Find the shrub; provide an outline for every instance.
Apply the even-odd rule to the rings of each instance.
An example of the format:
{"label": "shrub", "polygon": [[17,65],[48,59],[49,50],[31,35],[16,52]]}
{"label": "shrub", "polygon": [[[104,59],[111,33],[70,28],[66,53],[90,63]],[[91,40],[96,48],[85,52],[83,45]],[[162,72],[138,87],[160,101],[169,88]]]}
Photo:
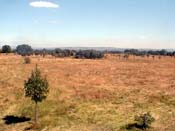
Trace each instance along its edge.
{"label": "shrub", "polygon": [[81,58],[92,59],[103,58],[104,57],[104,53],[100,51],[92,50],[80,50],[76,52],[75,57],[76,58]]}
{"label": "shrub", "polygon": [[68,57],[73,56],[74,52],[73,50],[64,49],[56,48],[52,53],[53,56],[60,57]]}
{"label": "shrub", "polygon": [[147,113],[145,113],[140,115],[136,115],[135,118],[136,123],[139,128],[144,129],[150,128],[153,121],[154,122],[155,121],[154,116],[153,118],[149,112]]}
{"label": "shrub", "polygon": [[31,61],[30,57],[25,57],[24,60],[24,64],[30,64],[31,62]]}

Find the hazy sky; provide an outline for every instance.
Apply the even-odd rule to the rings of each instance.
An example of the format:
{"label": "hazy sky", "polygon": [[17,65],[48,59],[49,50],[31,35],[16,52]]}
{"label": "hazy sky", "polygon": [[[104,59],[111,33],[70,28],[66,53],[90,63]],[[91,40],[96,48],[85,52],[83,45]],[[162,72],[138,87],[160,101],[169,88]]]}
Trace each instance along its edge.
{"label": "hazy sky", "polygon": [[0,46],[4,44],[16,45],[25,43],[33,46],[34,47],[49,47],[86,46],[104,47],[145,48],[175,48],[175,0],[41,0],[0,0]]}

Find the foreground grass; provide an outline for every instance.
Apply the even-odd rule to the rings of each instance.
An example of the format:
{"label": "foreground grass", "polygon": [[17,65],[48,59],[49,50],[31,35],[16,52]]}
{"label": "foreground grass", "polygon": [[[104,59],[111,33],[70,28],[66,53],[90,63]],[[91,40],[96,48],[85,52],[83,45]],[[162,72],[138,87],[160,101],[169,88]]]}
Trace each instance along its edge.
{"label": "foreground grass", "polygon": [[[124,128],[128,124],[134,123],[134,115],[138,114],[142,112],[146,112],[150,111],[152,115],[156,118],[156,122],[153,125],[154,129],[159,129],[158,125],[165,125],[165,131],[173,131],[173,121],[174,116],[173,116],[175,105],[173,104],[175,100],[173,100],[173,96],[162,96],[162,93],[159,98],[156,98],[156,100],[151,102],[152,98],[148,98],[144,103],[133,101],[128,101],[127,96],[123,98],[120,96],[116,97],[114,94],[113,99],[95,100],[86,100],[77,98],[66,100],[67,101],[53,100],[49,99],[39,105],[39,130],[56,130],[65,131],[70,130],[75,131],[79,130],[77,128],[81,131],[85,128],[86,130],[90,130],[109,131],[117,131],[124,130],[123,126]],[[23,116],[33,118],[33,114],[34,104],[28,99],[20,103],[14,103],[7,109],[12,111],[8,114],[12,114],[15,116]],[[8,126],[4,125],[1,120],[1,126],[2,130],[11,129],[15,128],[24,129],[31,126],[31,122],[26,122],[22,127],[18,124],[20,127],[13,125]],[[132,95],[137,95],[136,93]],[[163,100],[169,98],[165,101]],[[17,99],[24,98],[22,97]]]}

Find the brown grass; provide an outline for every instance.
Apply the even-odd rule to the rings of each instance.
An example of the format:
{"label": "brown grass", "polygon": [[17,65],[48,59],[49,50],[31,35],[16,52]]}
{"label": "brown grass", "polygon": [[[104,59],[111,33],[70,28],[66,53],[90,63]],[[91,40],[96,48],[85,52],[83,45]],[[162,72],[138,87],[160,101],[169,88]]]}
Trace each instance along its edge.
{"label": "brown grass", "polygon": [[[37,63],[43,75],[46,75],[48,79],[50,87],[50,92],[47,101],[42,104],[41,115],[40,121],[43,121],[40,130],[63,131],[107,131],[109,130],[116,131],[120,130],[122,126],[133,121],[134,115],[144,112],[150,111],[156,119],[153,125],[155,131],[173,131],[175,127],[174,117],[175,109],[175,58],[163,57],[161,59],[155,58],[155,61],[151,58],[135,57],[131,57],[127,60],[121,59],[114,55],[107,55],[104,59],[98,60],[73,59],[71,58],[62,58],[44,57],[46,58],[32,56],[31,58],[32,64],[23,64],[23,59],[21,56],[13,55],[0,55],[0,131],[16,131],[23,130],[30,125],[31,122],[6,126],[2,118],[7,115],[21,115],[24,106],[28,110],[27,104],[30,108],[33,106],[29,99],[25,98],[23,88],[24,81],[29,77],[31,71]],[[64,113],[69,111],[69,114],[64,115],[57,113],[61,110]],[[64,103],[65,111],[56,106],[64,106],[60,102]],[[27,115],[33,114],[31,109],[26,114]],[[53,119],[57,119],[58,120],[52,123]],[[44,110],[47,106],[49,108]]]}

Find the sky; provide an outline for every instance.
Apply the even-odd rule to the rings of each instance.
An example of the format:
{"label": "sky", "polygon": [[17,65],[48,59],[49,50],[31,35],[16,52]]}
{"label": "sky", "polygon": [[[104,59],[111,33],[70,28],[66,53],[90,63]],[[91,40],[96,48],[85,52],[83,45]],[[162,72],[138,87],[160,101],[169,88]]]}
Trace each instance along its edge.
{"label": "sky", "polygon": [[14,46],[21,44],[28,44],[34,47],[107,47],[130,48],[141,48],[170,49],[175,48],[175,0],[0,0],[0,46],[7,44]]}

